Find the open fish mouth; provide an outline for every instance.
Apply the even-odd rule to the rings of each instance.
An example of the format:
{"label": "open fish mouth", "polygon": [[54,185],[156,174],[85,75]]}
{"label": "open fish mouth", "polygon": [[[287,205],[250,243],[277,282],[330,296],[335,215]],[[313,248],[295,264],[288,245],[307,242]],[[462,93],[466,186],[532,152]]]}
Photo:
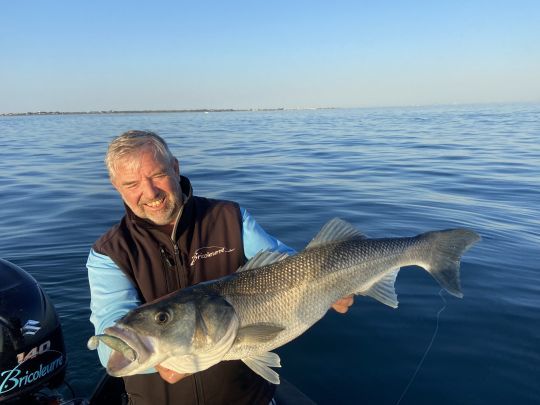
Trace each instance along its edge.
{"label": "open fish mouth", "polygon": [[133,332],[128,329],[121,328],[117,326],[113,326],[105,329],[104,334],[93,336],[88,340],[88,349],[96,349],[100,342],[113,349],[107,364],[107,369],[111,375],[119,374],[146,361],[150,356],[150,351],[136,333]]}

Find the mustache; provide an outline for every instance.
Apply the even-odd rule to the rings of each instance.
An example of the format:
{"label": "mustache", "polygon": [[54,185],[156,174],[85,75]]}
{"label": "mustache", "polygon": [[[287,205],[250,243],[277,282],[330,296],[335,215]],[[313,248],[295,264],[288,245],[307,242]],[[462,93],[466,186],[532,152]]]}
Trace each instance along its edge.
{"label": "mustache", "polygon": [[167,194],[163,193],[161,193],[157,195],[159,196],[153,197],[155,198],[140,201],[138,205],[140,206],[154,202],[158,201],[162,201],[163,199],[167,200]]}

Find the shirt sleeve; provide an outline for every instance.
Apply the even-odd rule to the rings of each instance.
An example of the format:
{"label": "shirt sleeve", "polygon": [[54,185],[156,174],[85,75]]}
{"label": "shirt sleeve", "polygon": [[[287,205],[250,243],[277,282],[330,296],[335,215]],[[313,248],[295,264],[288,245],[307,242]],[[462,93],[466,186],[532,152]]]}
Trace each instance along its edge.
{"label": "shirt sleeve", "polygon": [[[130,280],[108,256],[100,254],[91,249],[87,262],[88,276],[91,299],[90,306],[91,312],[90,321],[94,326],[96,335],[102,334],[105,328],[113,325],[115,321],[123,316],[132,309],[138,307],[141,303],[136,289]],[[99,344],[97,349],[101,364],[105,367],[112,350],[106,344]],[[149,369],[143,373],[157,372],[155,369]]]}
{"label": "shirt sleeve", "polygon": [[241,208],[243,223],[243,235],[244,255],[249,259],[256,255],[260,251],[266,250],[271,251],[277,251],[292,255],[296,253],[296,251],[267,233],[244,208]]}

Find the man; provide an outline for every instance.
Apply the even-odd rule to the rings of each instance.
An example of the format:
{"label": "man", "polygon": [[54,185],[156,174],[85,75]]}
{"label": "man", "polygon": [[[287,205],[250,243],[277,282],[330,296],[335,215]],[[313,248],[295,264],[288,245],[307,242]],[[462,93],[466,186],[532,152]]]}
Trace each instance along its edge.
{"label": "man", "polygon": [[[180,174],[178,161],[171,153],[165,141],[155,133],[144,131],[128,131],[111,141],[105,160],[112,183],[124,201],[126,213],[122,220],[101,237],[92,247],[87,264],[91,296],[91,319],[97,335],[135,307],[191,285],[230,274],[261,250],[276,250],[293,254],[293,250],[266,233],[246,211],[233,202],[208,199],[193,195],[189,180]],[[158,365],[146,373],[123,378],[132,404],[200,403],[219,404],[267,404],[272,399],[275,387],[253,372],[240,361],[226,361],[192,375],[182,375]],[[332,305],[339,312],[345,313],[352,302],[352,297],[347,297]],[[98,349],[101,362],[105,366],[112,350],[101,344]]]}

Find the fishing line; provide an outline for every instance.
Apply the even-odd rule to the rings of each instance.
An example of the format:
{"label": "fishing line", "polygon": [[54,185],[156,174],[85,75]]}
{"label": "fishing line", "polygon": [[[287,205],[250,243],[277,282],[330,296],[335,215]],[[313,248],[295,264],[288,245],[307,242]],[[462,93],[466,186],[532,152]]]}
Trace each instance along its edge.
{"label": "fishing line", "polygon": [[440,314],[445,310],[447,302],[446,301],[442,294],[444,289],[440,289],[439,293],[438,293],[440,297],[443,302],[443,306],[439,310],[437,313],[436,322],[436,326],[430,342],[427,347],[412,376],[410,380],[395,405],[399,405],[402,400],[415,379],[418,373],[422,366],[424,361],[428,354],[431,348],[438,333],[439,325]]}

